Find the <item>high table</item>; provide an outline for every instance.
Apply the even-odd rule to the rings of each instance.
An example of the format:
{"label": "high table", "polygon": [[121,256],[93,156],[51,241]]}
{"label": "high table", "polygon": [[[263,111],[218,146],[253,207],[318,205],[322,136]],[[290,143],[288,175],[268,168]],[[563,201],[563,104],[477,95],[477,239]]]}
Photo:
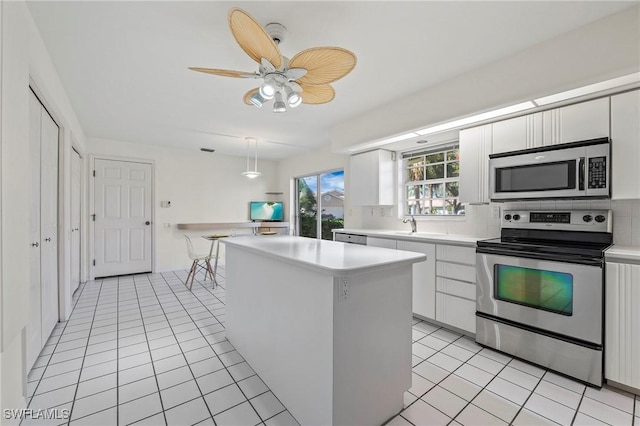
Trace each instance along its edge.
{"label": "high table", "polygon": [[412,264],[427,259],[424,254],[290,236],[244,236],[220,240],[226,247],[226,318],[227,338],[302,425],[381,425],[403,409],[403,393],[411,387]]}

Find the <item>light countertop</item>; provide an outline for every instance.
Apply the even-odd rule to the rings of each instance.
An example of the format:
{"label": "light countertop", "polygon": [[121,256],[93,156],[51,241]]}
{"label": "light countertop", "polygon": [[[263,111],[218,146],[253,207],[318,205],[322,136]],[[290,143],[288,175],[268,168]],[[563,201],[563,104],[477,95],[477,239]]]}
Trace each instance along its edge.
{"label": "light countertop", "polygon": [[476,246],[477,241],[491,238],[493,237],[479,237],[450,234],[445,234],[423,233],[419,232],[412,234],[408,231],[371,229],[334,229],[333,232],[362,235],[400,240],[414,241],[418,241],[430,243],[439,243],[460,245],[472,247]]}
{"label": "light countertop", "polygon": [[623,263],[640,264],[640,247],[626,246],[622,246],[614,245],[605,251],[605,257],[606,261]]}
{"label": "light countertop", "polygon": [[404,251],[373,247],[300,237],[280,235],[276,236],[245,236],[221,239],[220,242],[231,247],[236,247],[283,261],[314,269],[324,273],[341,276],[364,272],[391,267],[407,266],[426,259],[425,254]]}

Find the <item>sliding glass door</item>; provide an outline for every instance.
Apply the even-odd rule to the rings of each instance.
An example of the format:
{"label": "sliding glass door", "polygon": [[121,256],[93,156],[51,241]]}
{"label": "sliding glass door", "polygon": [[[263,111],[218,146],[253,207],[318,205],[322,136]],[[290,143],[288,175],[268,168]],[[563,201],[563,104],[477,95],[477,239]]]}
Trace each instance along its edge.
{"label": "sliding glass door", "polygon": [[300,177],[295,180],[297,190],[296,203],[296,233],[300,236],[330,240],[334,239],[331,230],[344,227],[344,170],[339,170],[330,172]]}

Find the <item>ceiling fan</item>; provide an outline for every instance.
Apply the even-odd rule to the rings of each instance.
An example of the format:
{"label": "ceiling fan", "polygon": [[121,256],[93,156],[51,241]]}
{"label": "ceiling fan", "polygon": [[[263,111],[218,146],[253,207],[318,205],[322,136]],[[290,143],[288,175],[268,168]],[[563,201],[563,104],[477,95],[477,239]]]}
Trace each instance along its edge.
{"label": "ceiling fan", "polygon": [[355,67],[356,57],[351,51],[338,47],[319,47],[303,50],[289,59],[283,56],[278,47],[286,30],[281,24],[268,24],[265,30],[251,15],[239,8],[232,8],[228,15],[229,26],[234,37],[242,49],[254,60],[259,63],[258,72],[246,72],[230,70],[190,67],[190,70],[227,77],[263,79],[264,81],[259,87],[252,89],[245,94],[243,99],[246,104],[260,107],[267,101],[275,97],[274,112],[286,112],[286,104],[293,108],[301,104],[321,104],[329,102],[335,98],[334,88],[329,84],[345,76]]}

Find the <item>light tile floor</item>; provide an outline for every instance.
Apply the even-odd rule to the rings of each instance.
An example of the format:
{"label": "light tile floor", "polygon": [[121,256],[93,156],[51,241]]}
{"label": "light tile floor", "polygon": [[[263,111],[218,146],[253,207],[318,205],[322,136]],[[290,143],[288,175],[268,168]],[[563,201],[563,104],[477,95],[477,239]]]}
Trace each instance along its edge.
{"label": "light tile floor", "polygon": [[[187,271],[158,274],[145,274],[91,281],[80,287],[74,298],[75,306],[69,321],[58,324],[28,377],[29,408],[36,410],[46,409],[69,410],[69,419],[25,419],[21,424],[120,425],[134,424],[159,425],[297,425],[296,420],[225,338],[224,271],[222,266],[219,270],[219,286],[213,291],[210,281],[195,281],[192,293],[183,284]],[[472,339],[422,321],[413,320],[413,386],[405,395],[405,409],[388,425],[492,425],[497,424],[532,425],[583,425],[602,424],[640,426],[640,398],[606,388],[598,390],[477,345]]]}

